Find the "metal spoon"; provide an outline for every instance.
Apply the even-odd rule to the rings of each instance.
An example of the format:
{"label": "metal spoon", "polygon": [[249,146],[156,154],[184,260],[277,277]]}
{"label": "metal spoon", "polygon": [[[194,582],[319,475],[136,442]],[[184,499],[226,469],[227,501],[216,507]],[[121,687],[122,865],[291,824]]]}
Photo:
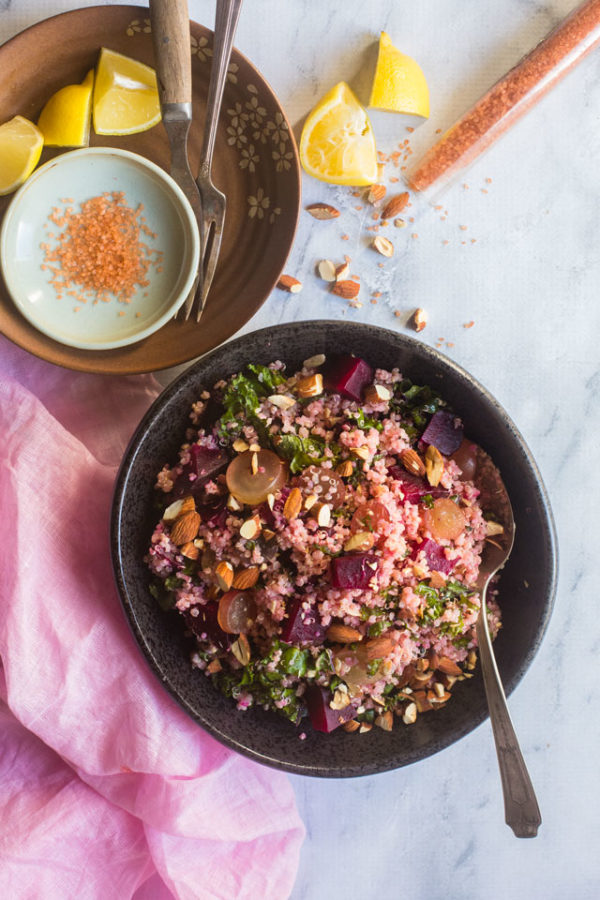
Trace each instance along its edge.
{"label": "metal spoon", "polygon": [[481,594],[481,609],[476,625],[476,630],[483,678],[498,759],[505,805],[505,820],[516,836],[522,838],[535,837],[541,822],[541,815],[533,788],[508,711],[505,695],[493,652],[487,618],[486,596],[490,581],[508,559],[514,543],[515,525],[513,513],[508,494],[499,474],[490,457],[478,446],[477,451],[477,466],[474,481],[480,492],[479,502],[484,512],[491,515],[497,524],[498,533],[488,536],[483,553],[477,586]]}

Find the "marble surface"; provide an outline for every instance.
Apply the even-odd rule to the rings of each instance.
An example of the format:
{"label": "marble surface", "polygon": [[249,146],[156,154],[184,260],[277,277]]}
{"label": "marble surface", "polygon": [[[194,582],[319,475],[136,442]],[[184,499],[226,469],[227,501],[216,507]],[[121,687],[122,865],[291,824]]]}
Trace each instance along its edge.
{"label": "marble surface", "polygon": [[[337,782],[292,778],[308,833],[292,900],[331,900],[410,896],[416,900],[544,898],[596,898],[600,887],[597,747],[600,741],[597,677],[600,635],[595,564],[597,560],[599,394],[600,166],[600,51],[589,57],[440,199],[443,211],[416,200],[409,213],[416,221],[390,235],[396,246],[396,255],[381,268],[365,237],[366,215],[350,192],[303,178],[304,203],[326,200],[344,211],[337,222],[316,222],[304,211],[286,270],[304,282],[304,290],[295,296],[276,291],[244,330],[293,319],[346,318],[403,330],[408,316],[417,305],[427,310],[430,324],[420,336],[472,372],[498,398],[518,425],[540,465],[554,508],[560,544],[560,578],[555,611],[546,639],[530,671],[510,699],[511,712],[538,795],[544,823],[535,841],[518,841],[503,822],[503,805],[490,727],[487,722],[452,748],[415,766],[376,777]],[[363,0],[246,0],[236,43],[272,83],[293,123],[299,123],[316,100],[339,79],[360,84],[360,68],[381,28],[423,65],[431,88],[432,116],[409,137],[415,153],[424,147],[573,6],[572,0],[484,0],[463,4],[452,0],[380,0],[366,4]],[[316,261],[324,257],[340,260],[345,252],[352,257],[352,271],[361,275],[363,307],[355,308],[327,293],[313,272]],[[0,0],[0,42],[43,17],[86,3],[57,0]],[[381,149],[389,151],[407,137],[408,119],[380,115],[375,122]],[[190,0],[190,16],[207,25],[213,23],[213,1]]]}

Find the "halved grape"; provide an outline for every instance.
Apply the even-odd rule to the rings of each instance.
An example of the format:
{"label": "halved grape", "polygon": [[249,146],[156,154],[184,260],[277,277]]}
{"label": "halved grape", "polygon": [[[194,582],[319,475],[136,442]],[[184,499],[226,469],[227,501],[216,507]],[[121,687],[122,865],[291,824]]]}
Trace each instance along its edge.
{"label": "halved grape", "polygon": [[452,454],[451,459],[457,463],[461,470],[461,480],[468,481],[473,479],[476,473],[477,467],[477,458],[478,446],[467,439],[463,439],[458,449]]}
{"label": "halved grape", "polygon": [[448,498],[439,498],[434,501],[432,507],[424,510],[423,521],[426,527],[435,539],[455,540],[464,531],[466,520],[463,510],[452,500]]}
{"label": "halved grape", "polygon": [[223,631],[229,634],[235,634],[246,633],[252,626],[256,617],[257,609],[256,604],[251,591],[244,591],[232,590],[222,595],[219,600],[218,613],[218,624]]}
{"label": "halved grape", "polygon": [[369,500],[364,503],[359,505],[354,514],[351,523],[351,530],[353,533],[364,532],[370,532],[380,536],[379,543],[385,541],[385,534],[381,534],[381,524],[390,522],[390,516],[387,508],[381,501],[375,500]]}
{"label": "halved grape", "polygon": [[268,450],[260,450],[255,453],[251,451],[247,451],[236,456],[228,466],[226,474],[226,481],[229,491],[239,502],[253,506],[261,503],[266,500],[269,494],[274,494],[284,486],[287,476],[287,466],[276,454]]}

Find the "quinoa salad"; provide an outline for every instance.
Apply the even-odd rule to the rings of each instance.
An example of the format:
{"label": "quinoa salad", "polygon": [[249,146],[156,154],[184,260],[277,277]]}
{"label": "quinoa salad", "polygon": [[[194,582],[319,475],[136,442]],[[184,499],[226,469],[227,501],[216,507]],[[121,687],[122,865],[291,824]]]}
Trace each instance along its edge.
{"label": "quinoa salad", "polygon": [[[481,605],[476,585],[484,541],[503,529],[481,509],[475,484],[479,448],[464,436],[461,420],[431,387],[413,384],[397,370],[374,369],[360,357],[319,355],[306,360],[301,370],[291,374],[279,360],[267,366],[253,364],[198,395],[178,458],[157,473],[157,519],[145,560],[151,573],[151,592],[163,609],[176,611],[193,641],[191,665],[203,671],[242,711],[256,705],[283,715],[302,730],[308,718],[316,731],[368,732],[374,725],[389,732],[396,723],[412,724],[425,712],[441,710],[450,700],[455,683],[472,677],[476,659],[475,625]],[[499,630],[500,616],[494,593],[488,594],[488,620],[492,636]]]}

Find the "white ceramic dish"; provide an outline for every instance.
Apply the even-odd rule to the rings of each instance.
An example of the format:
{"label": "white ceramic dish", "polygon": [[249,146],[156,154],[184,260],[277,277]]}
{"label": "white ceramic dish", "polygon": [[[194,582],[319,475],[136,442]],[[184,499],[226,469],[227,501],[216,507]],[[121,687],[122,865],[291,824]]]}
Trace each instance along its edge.
{"label": "white ceramic dish", "polygon": [[[28,321],[43,333],[64,344],[82,349],[101,350],[123,347],[141,340],[158,330],[174,316],[191,289],[199,263],[199,238],[196,220],[187,199],[172,178],[152,162],[132,152],[111,148],[86,148],[62,154],[40,167],[17,192],[6,213],[0,234],[0,262],[6,286],[17,308]],[[60,229],[47,221],[54,206],[64,210],[66,197],[76,212],[85,200],[112,191],[124,192],[126,206],[135,209],[141,202],[146,224],[157,237],[147,239],[149,246],[164,253],[160,266],[151,266],[148,271],[149,286],[137,288],[128,305],[117,301],[83,303],[65,293],[60,299],[50,281],[51,273],[42,269],[45,253],[41,245],[48,242],[49,233],[57,234]]]}

